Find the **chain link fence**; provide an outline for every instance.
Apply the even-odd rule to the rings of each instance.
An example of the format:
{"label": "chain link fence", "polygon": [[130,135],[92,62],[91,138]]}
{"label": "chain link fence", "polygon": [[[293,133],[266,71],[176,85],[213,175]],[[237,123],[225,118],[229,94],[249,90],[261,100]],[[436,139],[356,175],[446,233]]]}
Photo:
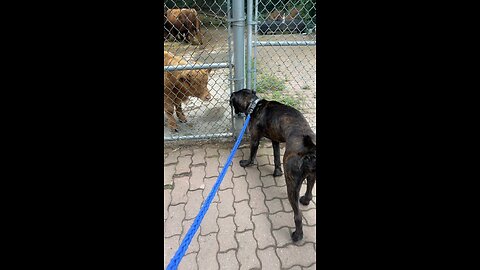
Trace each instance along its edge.
{"label": "chain link fence", "polygon": [[316,10],[315,5],[317,0],[258,0],[255,1],[254,14],[255,28],[253,40],[254,49],[251,69],[253,82],[253,87],[262,98],[272,99],[293,106],[302,112],[312,128],[316,133]]}
{"label": "chain link fence", "polygon": [[[166,105],[174,104],[175,110],[174,117],[175,125],[174,129],[169,122],[168,112],[164,112],[164,140],[201,139],[224,137],[232,137],[232,114],[228,101],[231,91],[231,37],[227,16],[230,5],[228,1],[204,1],[200,0],[192,1],[170,1],[164,1],[164,50],[178,58],[182,58],[183,62],[176,61],[164,62],[164,78],[170,76],[164,87],[169,90],[176,88],[168,96],[164,95]],[[204,94],[203,85],[208,91],[210,96],[209,100],[203,100],[197,96]],[[208,79],[202,76],[209,68]],[[178,104],[183,115],[178,115]],[[179,89],[178,85],[184,85],[184,89]],[[186,95],[192,96],[186,99]]]}
{"label": "chain link fence", "polygon": [[[234,136],[234,118],[228,100],[233,88],[233,45],[231,26],[232,0],[187,0],[183,1],[169,0],[164,2],[164,50],[170,55],[168,61],[164,60],[165,95],[164,141],[176,140],[209,139]],[[286,1],[278,0],[251,0],[250,5],[244,4],[245,14],[249,13],[247,8],[252,8],[253,17],[244,16],[246,26],[252,26],[253,38],[245,34],[246,58],[244,70],[248,79],[245,86],[256,89],[260,97],[279,101],[298,108],[305,116],[314,130],[316,129],[315,115],[316,83],[316,57],[315,50],[316,24],[315,0]],[[205,80],[205,72],[209,78]]]}

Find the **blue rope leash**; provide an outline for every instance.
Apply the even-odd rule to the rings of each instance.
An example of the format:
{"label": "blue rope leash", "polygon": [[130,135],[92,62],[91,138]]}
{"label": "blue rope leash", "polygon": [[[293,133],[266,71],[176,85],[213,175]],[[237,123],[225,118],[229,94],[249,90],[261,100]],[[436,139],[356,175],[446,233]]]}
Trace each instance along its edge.
{"label": "blue rope leash", "polygon": [[178,249],[165,270],[176,270],[188,247],[192,239],[199,227],[201,222],[209,208],[210,204],[220,185],[236,151],[240,143],[246,129],[248,123],[250,119],[250,114],[248,114],[245,121],[244,125],[230,154],[225,165],[217,179],[217,180],[209,194],[206,199],[202,205],[200,210],[195,219],[184,238]]}

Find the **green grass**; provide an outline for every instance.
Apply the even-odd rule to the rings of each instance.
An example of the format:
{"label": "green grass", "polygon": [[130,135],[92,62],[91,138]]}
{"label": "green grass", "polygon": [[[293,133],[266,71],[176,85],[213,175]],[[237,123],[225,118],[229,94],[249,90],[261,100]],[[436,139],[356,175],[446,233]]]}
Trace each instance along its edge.
{"label": "green grass", "polygon": [[283,104],[291,106],[299,110],[303,101],[302,99],[291,96],[287,93],[286,79],[281,79],[272,74],[262,73],[257,75],[257,93],[261,93],[261,97],[279,102]]}
{"label": "green grass", "polygon": [[261,73],[263,74],[258,74],[257,81],[257,92],[260,93],[265,93],[277,91],[284,91],[286,88],[285,80],[280,79],[274,75],[270,74],[265,74]]}

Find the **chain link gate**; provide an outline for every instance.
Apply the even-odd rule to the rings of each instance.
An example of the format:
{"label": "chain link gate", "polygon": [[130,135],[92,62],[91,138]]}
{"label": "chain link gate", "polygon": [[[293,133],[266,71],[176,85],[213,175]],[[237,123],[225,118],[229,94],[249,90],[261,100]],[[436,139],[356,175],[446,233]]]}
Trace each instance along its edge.
{"label": "chain link gate", "polygon": [[[232,137],[233,127],[232,111],[229,105],[229,97],[233,87],[232,82],[232,34],[228,20],[231,9],[230,0],[219,1],[211,0],[187,0],[183,1],[173,0],[166,0],[164,4],[164,55],[167,51],[175,60],[164,62],[164,78],[169,75],[171,80],[165,81],[165,87],[173,88],[173,83],[187,85],[189,96],[197,96],[188,98],[182,102],[185,92],[174,90],[169,97],[164,95],[167,104],[180,105],[180,111],[177,106],[172,116],[174,127],[168,122],[168,113],[164,112],[164,141],[198,139],[208,139],[224,137]],[[210,99],[202,101],[201,97],[207,94],[207,88]],[[176,60],[182,58],[182,63]],[[206,72],[208,78],[204,77]]]}
{"label": "chain link gate", "polygon": [[247,45],[252,47],[247,49],[247,87],[252,86],[260,97],[290,105],[302,112],[312,128],[316,133],[316,6],[316,0],[247,0],[247,25],[248,29],[247,40]]}
{"label": "chain link gate", "polygon": [[[207,79],[199,82],[208,89],[210,96],[209,101],[204,101],[206,93],[196,93],[198,98],[188,98],[186,103],[181,103],[182,93],[173,93],[168,99],[172,105],[180,103],[181,108],[172,113],[170,121],[174,120],[176,131],[166,117],[164,123],[164,141],[199,139],[208,139],[234,136],[242,121],[233,121],[240,118],[234,116],[229,104],[230,93],[245,87],[255,89],[260,97],[279,101],[298,108],[305,116],[314,130],[316,130],[315,113],[316,84],[315,79],[316,60],[315,45],[315,0],[247,0],[245,5],[245,0],[166,0],[164,4],[164,49],[172,56],[181,58],[182,62],[176,61],[164,62],[164,76],[175,74],[175,83],[184,83],[186,79],[178,77],[179,73],[189,73],[191,77],[201,78],[206,69],[211,69]],[[233,63],[242,68],[234,69]],[[198,85],[192,88],[201,89]],[[172,84],[170,80],[164,84]],[[247,24],[246,36],[244,29]]]}

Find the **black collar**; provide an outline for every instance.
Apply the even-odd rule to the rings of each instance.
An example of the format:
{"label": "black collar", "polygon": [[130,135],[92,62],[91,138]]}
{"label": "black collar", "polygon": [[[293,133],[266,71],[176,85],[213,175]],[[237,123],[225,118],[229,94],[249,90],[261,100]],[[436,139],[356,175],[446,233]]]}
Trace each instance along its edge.
{"label": "black collar", "polygon": [[263,100],[264,99],[256,98],[250,103],[250,104],[247,108],[247,115],[252,113],[256,106],[259,101]]}

